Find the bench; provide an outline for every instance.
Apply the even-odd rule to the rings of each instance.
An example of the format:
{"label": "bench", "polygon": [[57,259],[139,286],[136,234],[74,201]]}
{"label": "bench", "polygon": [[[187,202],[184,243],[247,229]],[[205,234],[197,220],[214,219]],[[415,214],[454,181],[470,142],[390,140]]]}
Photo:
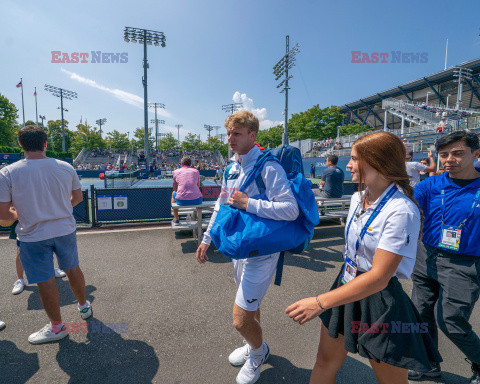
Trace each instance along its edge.
{"label": "bench", "polygon": [[179,209],[179,215],[191,215],[191,221],[181,220],[179,224],[174,224],[172,220],[171,226],[174,231],[187,230],[192,230],[194,237],[197,241],[199,246],[201,242],[203,237],[203,229],[208,227],[210,219],[204,219],[203,216],[204,213],[212,213],[216,202],[214,201],[205,201],[200,204],[196,205],[179,205],[176,203],[172,203],[172,214],[174,209]]}
{"label": "bench", "polygon": [[320,197],[316,196],[316,200],[319,211],[319,217],[321,221],[324,220],[338,219],[340,223],[344,225],[349,211],[349,207],[352,195],[344,195],[340,198],[328,198]]}
{"label": "bench", "polygon": [[[174,209],[179,209],[179,215],[191,215],[191,220],[189,223],[184,219],[180,220],[180,223],[175,225],[172,220],[171,226],[174,231],[188,230],[192,230],[194,236],[199,246],[203,238],[203,230],[207,228],[210,220],[202,217],[206,213],[212,213],[216,202],[214,201],[206,201],[201,204],[185,206],[172,203],[172,214]],[[346,219],[348,215],[351,198],[351,195],[345,195],[340,198],[330,198],[316,197],[317,205],[319,209],[319,214],[320,220],[339,220],[341,224],[345,224]]]}

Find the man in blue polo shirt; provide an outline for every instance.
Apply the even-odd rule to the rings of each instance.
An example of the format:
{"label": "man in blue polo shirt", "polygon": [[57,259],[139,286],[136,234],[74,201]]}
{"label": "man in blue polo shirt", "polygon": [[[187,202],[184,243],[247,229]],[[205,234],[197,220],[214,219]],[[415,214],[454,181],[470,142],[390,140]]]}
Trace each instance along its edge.
{"label": "man in blue polo shirt", "polygon": [[[437,321],[439,327],[444,333],[466,356],[472,366],[473,375],[469,384],[480,384],[480,339],[472,329],[469,319],[480,292],[480,172],[474,168],[474,161],[480,154],[480,146],[478,136],[468,131],[457,131],[440,138],[435,145],[445,172],[444,175],[429,177],[415,187],[415,197],[423,211],[425,217],[423,231],[423,242],[427,253],[418,251],[414,272],[412,276],[413,284],[412,299],[423,318],[428,324],[429,333],[438,345]],[[438,364],[432,371],[425,373],[409,371],[409,379],[420,379],[424,376],[435,377],[442,375]],[[433,313],[437,304],[437,315]]]}

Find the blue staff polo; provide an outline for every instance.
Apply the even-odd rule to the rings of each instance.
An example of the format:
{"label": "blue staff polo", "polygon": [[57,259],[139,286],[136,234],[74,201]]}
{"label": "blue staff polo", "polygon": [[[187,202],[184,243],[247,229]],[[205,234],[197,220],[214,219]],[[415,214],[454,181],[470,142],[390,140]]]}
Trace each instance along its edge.
{"label": "blue staff polo", "polygon": [[475,198],[480,189],[480,177],[465,187],[461,187],[456,184],[445,173],[442,175],[429,177],[416,186],[414,192],[416,199],[423,211],[425,217],[423,231],[423,241],[430,246],[438,248],[441,238],[442,214],[442,191],[444,191],[444,221],[445,225],[454,226],[460,225],[463,220],[468,217],[468,219],[462,229],[459,251],[448,251],[454,253],[473,256],[480,257],[480,248],[479,244],[480,232],[480,200],[472,207]]}

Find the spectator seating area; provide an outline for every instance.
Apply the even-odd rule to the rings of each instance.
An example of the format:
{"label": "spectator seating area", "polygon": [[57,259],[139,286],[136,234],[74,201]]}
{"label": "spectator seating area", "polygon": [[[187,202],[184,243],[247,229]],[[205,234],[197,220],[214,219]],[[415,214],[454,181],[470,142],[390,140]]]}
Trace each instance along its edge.
{"label": "spectator seating area", "polygon": [[[121,162],[126,169],[135,170],[139,169],[138,164],[138,159],[143,155],[143,151],[138,150],[135,154],[125,150],[104,150],[97,149],[89,151],[83,150],[75,160],[74,165],[78,170],[119,170]],[[183,156],[190,156],[192,160],[192,165],[200,170],[214,170],[220,167],[224,167],[225,163],[221,155],[217,152],[200,150],[192,151],[175,151],[167,150],[165,151],[156,151],[150,154],[154,169],[157,170],[172,171],[178,168]]]}

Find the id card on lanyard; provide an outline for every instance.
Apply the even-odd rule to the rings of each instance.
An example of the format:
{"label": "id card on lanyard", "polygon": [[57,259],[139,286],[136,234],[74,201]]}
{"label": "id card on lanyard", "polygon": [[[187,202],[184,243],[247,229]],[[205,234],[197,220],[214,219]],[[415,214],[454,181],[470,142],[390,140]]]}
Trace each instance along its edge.
{"label": "id card on lanyard", "polygon": [[342,278],[341,281],[343,285],[347,283],[355,278],[358,270],[358,252],[360,245],[360,241],[362,241],[368,229],[374,220],[378,215],[388,201],[394,194],[398,189],[395,184],[387,193],[380,202],[370,216],[360,233],[356,242],[356,247],[354,257],[352,260],[348,246],[348,238],[350,227],[357,211],[360,205],[357,205],[354,213],[351,218],[346,230],[346,244],[344,254],[345,258],[345,262],[342,274]]}
{"label": "id card on lanyard", "polygon": [[443,190],[441,191],[442,209],[442,214],[441,237],[438,246],[439,247],[446,250],[452,250],[458,252],[460,247],[461,238],[462,234],[462,230],[468,220],[472,217],[475,212],[476,206],[480,201],[480,190],[478,190],[475,196],[470,210],[466,217],[458,226],[446,225],[444,221],[445,206],[444,203],[445,195],[445,191]]}

